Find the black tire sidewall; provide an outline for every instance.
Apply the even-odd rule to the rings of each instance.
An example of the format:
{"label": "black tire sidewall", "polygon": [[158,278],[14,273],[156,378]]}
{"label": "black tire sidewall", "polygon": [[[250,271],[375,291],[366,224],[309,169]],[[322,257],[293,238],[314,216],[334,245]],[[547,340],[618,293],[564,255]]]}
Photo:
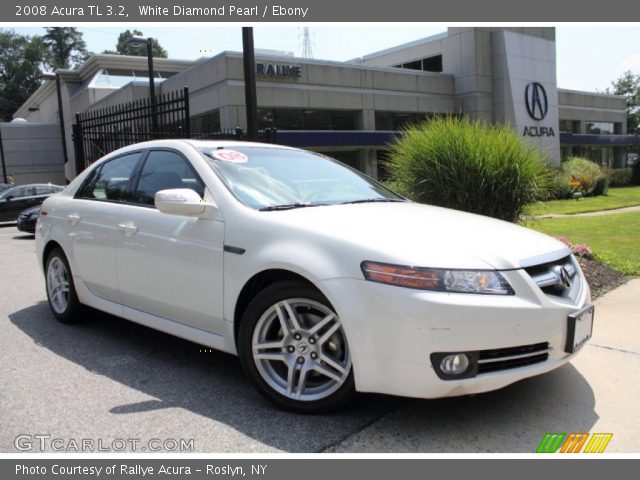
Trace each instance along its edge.
{"label": "black tire sidewall", "polygon": [[301,401],[290,399],[275,391],[264,380],[256,367],[252,352],[252,340],[255,327],[262,314],[269,308],[279,301],[294,298],[304,298],[316,301],[326,306],[335,312],[334,308],[322,293],[313,287],[299,282],[288,281],[271,285],[260,292],[249,305],[242,318],[238,333],[238,352],[243,368],[261,394],[282,408],[299,413],[323,413],[335,410],[347,403],[355,393],[355,387],[352,367],[348,377],[341,387],[328,397],[314,401]]}
{"label": "black tire sidewall", "polygon": [[[47,293],[47,299],[51,310],[54,315],[60,322],[67,323],[76,323],[82,320],[80,315],[81,311],[81,305],[78,299],[73,279],[73,275],[68,261],[62,249],[58,248],[54,248],[48,255],[45,266],[45,281]],[[51,300],[49,296],[48,281],[48,272],[50,263],[55,258],[59,258],[64,264],[68,272],[69,284],[69,299],[67,307],[63,313],[59,313],[54,310],[51,304]]]}

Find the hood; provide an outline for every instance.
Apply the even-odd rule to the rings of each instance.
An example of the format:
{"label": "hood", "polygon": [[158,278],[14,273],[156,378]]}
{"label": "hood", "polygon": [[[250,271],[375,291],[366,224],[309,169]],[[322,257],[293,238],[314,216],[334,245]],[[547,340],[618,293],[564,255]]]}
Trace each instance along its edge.
{"label": "hood", "polygon": [[371,203],[314,207],[261,213],[270,216],[284,228],[290,228],[307,233],[309,240],[322,238],[326,243],[337,242],[333,247],[349,249],[350,256],[360,251],[364,260],[394,263],[419,267],[485,269],[510,269],[521,268],[524,260],[559,251],[569,254],[570,250],[558,240],[535,231],[508,222],[455,210],[408,202],[395,203]]}

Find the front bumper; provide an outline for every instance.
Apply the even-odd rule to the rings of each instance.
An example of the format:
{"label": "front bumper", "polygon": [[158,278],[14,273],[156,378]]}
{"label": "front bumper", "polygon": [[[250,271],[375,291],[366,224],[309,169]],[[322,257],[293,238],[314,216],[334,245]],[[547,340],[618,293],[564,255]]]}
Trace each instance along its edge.
{"label": "front bumper", "polygon": [[[501,296],[432,292],[385,285],[357,279],[333,279],[322,282],[322,287],[342,320],[352,356],[356,387],[360,392],[372,392],[422,398],[435,398],[479,393],[498,389],[522,379],[544,373],[559,367],[576,355],[564,352],[568,326],[567,316],[590,301],[590,290],[582,273],[578,272],[581,288],[574,302],[559,301],[542,292],[523,269],[501,272],[517,293],[511,296]],[[439,352],[465,352],[509,348],[540,343],[548,343],[548,358],[538,363],[479,374],[471,378],[456,380],[442,380],[437,374],[431,362],[431,354]]]}

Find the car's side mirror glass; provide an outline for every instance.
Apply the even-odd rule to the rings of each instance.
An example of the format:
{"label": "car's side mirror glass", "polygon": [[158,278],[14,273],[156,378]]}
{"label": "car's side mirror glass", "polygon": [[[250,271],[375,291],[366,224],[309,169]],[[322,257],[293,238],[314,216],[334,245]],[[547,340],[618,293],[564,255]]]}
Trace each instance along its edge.
{"label": "car's side mirror glass", "polygon": [[163,213],[192,217],[205,217],[217,210],[217,206],[210,202],[203,201],[199,195],[194,190],[181,188],[183,189],[174,189],[160,190],[155,194],[154,201],[156,208]]}

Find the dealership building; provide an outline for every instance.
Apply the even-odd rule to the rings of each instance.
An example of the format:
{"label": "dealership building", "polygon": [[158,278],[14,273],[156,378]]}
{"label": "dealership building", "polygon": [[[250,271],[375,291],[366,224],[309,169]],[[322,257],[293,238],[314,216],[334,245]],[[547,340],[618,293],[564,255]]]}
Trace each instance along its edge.
{"label": "dealership building", "polygon": [[[403,127],[410,123],[443,115],[458,115],[512,126],[524,142],[539,146],[556,165],[570,154],[582,155],[606,166],[621,167],[626,165],[629,152],[638,152],[638,136],[627,135],[625,99],[616,96],[557,88],[555,28],[449,28],[443,33],[345,62],[336,62],[297,58],[288,53],[256,50],[256,73],[259,128],[276,128],[276,142],[326,152],[374,177],[384,177],[384,159],[388,144]],[[96,111],[149,97],[146,57],[95,55],[77,70],[57,72],[56,78],[46,81],[14,114],[30,123],[60,123],[67,180],[76,176],[72,132],[76,113]],[[246,126],[246,115],[243,61],[241,53],[223,52],[213,57],[192,61],[154,59],[156,92],[167,94],[188,87],[190,128],[193,135]]]}

